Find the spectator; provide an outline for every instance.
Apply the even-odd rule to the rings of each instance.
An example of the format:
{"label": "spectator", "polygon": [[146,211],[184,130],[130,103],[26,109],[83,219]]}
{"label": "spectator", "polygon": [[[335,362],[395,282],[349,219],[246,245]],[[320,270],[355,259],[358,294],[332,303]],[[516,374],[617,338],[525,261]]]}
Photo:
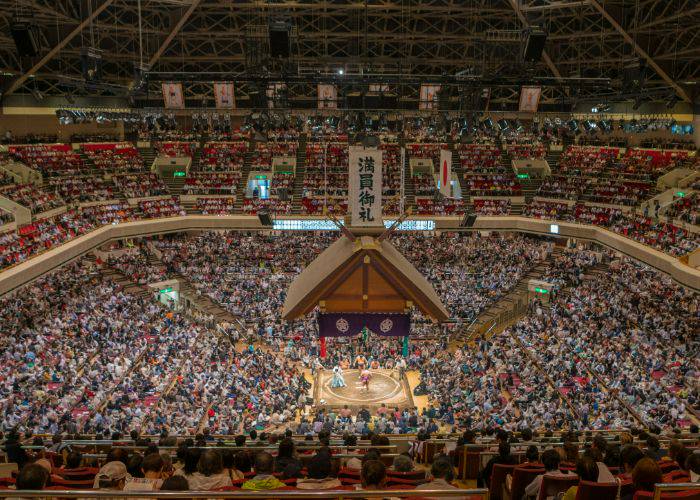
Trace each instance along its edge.
{"label": "spectator", "polygon": [[547,449],[542,454],[542,463],[545,469],[545,473],[541,475],[536,476],[532,481],[525,489],[525,494],[528,496],[538,497],[542,482],[545,475],[558,477],[563,476],[569,476],[568,472],[564,472],[560,471],[559,467],[561,460],[559,453],[553,449]]}
{"label": "spectator", "polygon": [[187,480],[184,476],[175,475],[166,479],[161,486],[160,491],[186,491],[190,490],[189,484]]}
{"label": "spectator", "polygon": [[518,463],[518,460],[511,453],[510,445],[502,440],[498,446],[498,454],[489,460],[480,474],[480,480],[479,484],[486,486],[490,485],[491,475],[494,464],[508,464],[513,465]]}
{"label": "spectator", "polygon": [[282,482],[272,475],[273,472],[274,462],[272,455],[266,452],[260,452],[255,458],[255,463],[254,468],[256,475],[251,479],[247,481],[242,485],[242,489],[247,490],[259,491],[262,490],[271,490],[281,488],[285,486]]}
{"label": "spectator", "polygon": [[50,475],[45,468],[37,464],[28,464],[20,470],[16,480],[16,490],[41,490],[45,488],[49,479]]}
{"label": "spectator", "polygon": [[316,454],[310,460],[307,467],[307,478],[297,480],[297,488],[303,490],[325,490],[339,488],[342,483],[336,478],[330,477],[331,471],[331,466],[330,457],[325,454]]}
{"label": "spectator", "polygon": [[[576,473],[579,477],[581,481],[585,481],[596,482],[599,474],[598,467],[594,459],[588,456],[584,456],[579,458],[576,464]],[[572,486],[567,490],[562,499],[563,500],[575,500],[577,494],[578,486]]]}
{"label": "spectator", "polygon": [[153,491],[159,489],[165,477],[164,472],[164,462],[161,456],[155,452],[144,457],[141,463],[141,470],[143,477],[138,478],[134,477],[132,480],[127,482],[124,489],[126,491]]}
{"label": "spectator", "polygon": [[638,461],[631,473],[633,485],[635,491],[644,491],[653,492],[655,484],[663,482],[662,473],[656,461],[648,457],[645,457]]}
{"label": "spectator", "polygon": [[202,453],[198,463],[198,470],[188,479],[189,487],[193,490],[211,490],[229,486],[232,486],[231,476],[224,470],[221,455],[217,450],[207,450]]}
{"label": "spectator", "polygon": [[95,480],[97,484],[96,488],[101,491],[124,490],[128,475],[126,467],[122,462],[112,461],[105,464],[97,473]]}
{"label": "spectator", "polygon": [[[435,457],[430,470],[430,481],[417,486],[415,490],[442,490],[459,489],[451,483],[454,479],[454,469],[449,457],[443,455]],[[452,498],[457,498],[461,500],[465,499],[462,497],[449,497]],[[430,496],[426,498],[433,500]]]}

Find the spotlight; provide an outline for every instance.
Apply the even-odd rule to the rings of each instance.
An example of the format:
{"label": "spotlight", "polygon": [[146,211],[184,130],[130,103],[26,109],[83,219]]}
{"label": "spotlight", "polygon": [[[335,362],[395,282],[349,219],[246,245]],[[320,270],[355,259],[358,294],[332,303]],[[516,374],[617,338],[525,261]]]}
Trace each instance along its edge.
{"label": "spotlight", "polygon": [[583,124],[584,128],[587,133],[592,133],[596,131],[597,125],[593,120],[587,120],[583,122]]}
{"label": "spotlight", "polygon": [[578,133],[579,129],[579,124],[578,120],[572,119],[567,124],[569,128],[572,133]]}
{"label": "spotlight", "polygon": [[509,124],[507,120],[505,119],[500,119],[502,120],[498,120],[497,124],[501,132],[504,132],[508,130],[509,128]]}
{"label": "spotlight", "polygon": [[338,70],[338,74],[342,76],[344,74],[344,70],[343,68],[339,68]]}

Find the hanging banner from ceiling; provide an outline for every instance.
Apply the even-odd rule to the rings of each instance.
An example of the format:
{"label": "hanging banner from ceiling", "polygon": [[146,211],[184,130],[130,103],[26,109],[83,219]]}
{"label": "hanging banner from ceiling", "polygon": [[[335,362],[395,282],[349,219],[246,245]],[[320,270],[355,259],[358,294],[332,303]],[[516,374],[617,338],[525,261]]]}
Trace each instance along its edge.
{"label": "hanging banner from ceiling", "polygon": [[330,84],[318,84],[318,109],[337,109],[337,86]]}
{"label": "hanging banner from ceiling", "polygon": [[171,83],[162,83],[162,91],[164,102],[164,107],[168,109],[183,109],[185,106],[182,84],[170,82]]}
{"label": "hanging banner from ceiling", "polygon": [[440,164],[439,185],[439,189],[442,194],[447,197],[451,197],[451,183],[452,173],[451,171],[452,155],[451,151],[446,149],[440,149]]}
{"label": "hanging banner from ceiling", "polygon": [[234,86],[233,82],[217,82],[213,84],[216,108],[225,109],[231,109],[235,108],[235,101]]}
{"label": "hanging banner from ceiling", "polygon": [[438,94],[440,90],[441,86],[437,84],[422,84],[420,90],[419,110],[426,110],[437,109],[438,98]]}
{"label": "hanging banner from ceiling", "polygon": [[377,226],[383,226],[382,219],[382,151],[377,148],[365,148],[361,146],[350,146],[349,151],[349,208],[351,216],[351,226],[360,226],[364,227]]}
{"label": "hanging banner from ceiling", "polygon": [[540,98],[541,94],[541,87],[523,86],[521,90],[519,107],[519,111],[524,112],[529,112],[533,113],[537,112]]}
{"label": "hanging banner from ceiling", "polygon": [[284,98],[287,93],[287,87],[286,83],[270,83],[267,88],[266,93],[268,100],[268,109],[286,107],[286,103]]}

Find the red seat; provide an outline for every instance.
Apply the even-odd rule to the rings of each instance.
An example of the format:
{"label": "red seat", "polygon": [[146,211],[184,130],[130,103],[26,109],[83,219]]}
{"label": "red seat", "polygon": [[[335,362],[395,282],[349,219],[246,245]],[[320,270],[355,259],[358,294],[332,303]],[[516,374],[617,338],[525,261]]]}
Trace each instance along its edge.
{"label": "red seat", "polygon": [[580,481],[577,490],[576,500],[616,500],[619,488],[621,491],[621,483],[619,486],[617,482],[611,483],[602,483],[587,481]]}
{"label": "red seat", "polygon": [[545,500],[546,497],[551,496],[555,496],[561,492],[565,492],[572,486],[576,486],[579,482],[579,477],[575,474],[570,474],[571,477],[561,476],[544,476],[540,490],[538,500]]}
{"label": "red seat", "polygon": [[512,479],[510,497],[511,500],[520,500],[524,495],[526,487],[539,475],[545,473],[545,469],[526,466],[516,466],[512,474]]}
{"label": "red seat", "polygon": [[423,481],[425,480],[425,471],[420,470],[404,472],[395,471],[390,469],[386,471],[389,478],[394,478],[406,480]]}
{"label": "red seat", "polygon": [[58,479],[53,481],[55,486],[60,486],[64,489],[92,489],[93,487],[94,479],[84,480],[62,480]]}
{"label": "red seat", "polygon": [[512,474],[516,466],[515,464],[494,464],[492,470],[489,488],[489,495],[491,500],[502,500],[502,492],[506,477],[508,474]]}
{"label": "red seat", "polygon": [[680,468],[679,464],[675,461],[667,460],[662,461],[658,462],[659,467],[661,470],[662,474],[663,474],[676,470],[680,469]]}
{"label": "red seat", "polygon": [[676,470],[666,473],[663,477],[663,483],[677,483],[690,482],[690,475],[687,471],[681,470]]}

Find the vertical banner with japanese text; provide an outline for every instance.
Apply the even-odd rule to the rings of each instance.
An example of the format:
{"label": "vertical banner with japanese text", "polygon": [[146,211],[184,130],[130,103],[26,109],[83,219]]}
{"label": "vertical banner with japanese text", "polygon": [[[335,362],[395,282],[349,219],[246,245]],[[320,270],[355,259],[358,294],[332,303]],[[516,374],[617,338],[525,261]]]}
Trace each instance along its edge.
{"label": "vertical banner with japanese text", "polygon": [[182,83],[162,83],[162,91],[164,102],[164,107],[168,109],[183,109],[185,106]]}
{"label": "vertical banner with japanese text", "polygon": [[361,146],[350,146],[349,151],[349,206],[351,217],[351,226],[382,226],[382,151],[377,148],[365,148]]}
{"label": "vertical banner with japanese text", "polygon": [[451,171],[452,155],[451,151],[447,149],[441,149],[440,154],[440,164],[439,185],[439,189],[442,194],[447,197],[452,197],[451,188],[451,183],[452,173]]}
{"label": "vertical banner with japanese text", "polygon": [[223,109],[231,109],[235,108],[235,103],[234,84],[231,82],[216,82],[213,84],[216,106],[216,108]]}

